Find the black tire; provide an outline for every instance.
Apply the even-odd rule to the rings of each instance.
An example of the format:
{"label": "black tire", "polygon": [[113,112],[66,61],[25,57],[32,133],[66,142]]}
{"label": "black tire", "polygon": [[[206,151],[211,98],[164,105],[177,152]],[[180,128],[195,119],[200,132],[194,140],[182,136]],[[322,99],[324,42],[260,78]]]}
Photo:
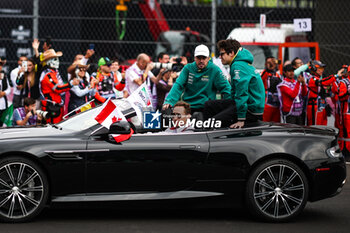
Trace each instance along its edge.
{"label": "black tire", "polygon": [[47,202],[49,190],[48,182],[45,174],[39,166],[31,160],[21,157],[9,157],[0,159],[0,220],[7,222],[25,222],[30,220],[39,214],[42,210]]}
{"label": "black tire", "polygon": [[308,181],[303,171],[294,163],[290,161],[282,159],[274,159],[262,163],[256,167],[249,177],[246,188],[246,204],[250,213],[254,216],[262,220],[270,222],[283,222],[291,220],[301,213],[307,203],[309,190],[309,186]]}

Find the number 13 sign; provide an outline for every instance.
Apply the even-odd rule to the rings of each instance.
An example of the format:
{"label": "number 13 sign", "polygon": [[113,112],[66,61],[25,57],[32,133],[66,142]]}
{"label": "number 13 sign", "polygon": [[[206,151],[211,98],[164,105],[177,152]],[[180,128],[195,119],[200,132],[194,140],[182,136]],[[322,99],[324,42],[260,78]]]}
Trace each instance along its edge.
{"label": "number 13 sign", "polygon": [[303,32],[312,31],[312,29],[311,18],[302,18],[298,19],[294,19],[294,31],[297,32]]}

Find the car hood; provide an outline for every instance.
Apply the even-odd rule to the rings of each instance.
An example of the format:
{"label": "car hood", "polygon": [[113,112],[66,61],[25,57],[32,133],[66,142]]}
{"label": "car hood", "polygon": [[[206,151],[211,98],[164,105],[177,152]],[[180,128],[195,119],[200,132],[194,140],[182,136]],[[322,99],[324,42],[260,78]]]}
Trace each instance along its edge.
{"label": "car hood", "polygon": [[53,127],[49,125],[46,126],[34,127],[16,127],[4,128],[0,129],[0,140],[4,140],[22,138],[44,137],[48,137],[53,135],[57,136],[58,135],[63,135],[67,133],[63,131]]}

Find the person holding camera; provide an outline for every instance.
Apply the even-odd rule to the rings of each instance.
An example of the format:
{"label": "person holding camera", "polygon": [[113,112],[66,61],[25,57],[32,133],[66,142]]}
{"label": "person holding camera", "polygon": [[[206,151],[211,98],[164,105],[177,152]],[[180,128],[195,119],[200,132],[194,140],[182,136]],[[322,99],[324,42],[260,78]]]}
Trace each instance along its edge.
{"label": "person holding camera", "polygon": [[[73,62],[67,69],[68,76],[68,80],[71,80],[71,76],[74,75],[75,71],[76,71],[76,67],[78,64],[87,65],[88,63],[88,61],[94,54],[95,53],[93,44],[90,44],[90,46],[88,50],[86,51],[85,55],[81,54],[77,54],[75,57]],[[91,77],[87,77],[89,81],[89,79]],[[86,73],[87,76],[90,74]]]}
{"label": "person holding camera", "polygon": [[21,90],[23,86],[17,84],[16,80],[26,72],[27,72],[28,67],[27,62],[27,57],[23,55],[21,55],[18,60],[17,62],[18,66],[10,72],[10,77],[12,84],[11,86],[13,87],[13,97],[12,101],[14,109],[15,108],[19,108],[17,107],[23,106],[21,102]]}
{"label": "person holding camera", "polygon": [[[117,85],[122,85],[122,82],[125,83],[125,71],[123,74],[119,72],[119,66],[120,68],[119,61],[116,57],[115,59],[112,60],[110,68],[111,70],[111,72],[114,78],[116,86]],[[123,93],[124,87],[123,90],[119,90],[116,88],[115,90],[116,98],[123,98]],[[125,85],[124,86],[125,88]]]}
{"label": "person holding camera", "polygon": [[167,96],[173,85],[173,82],[177,75],[174,71],[167,69],[162,69],[159,74],[160,79],[157,85],[156,84],[157,92],[157,109],[160,110],[162,109],[162,104],[163,106],[164,101]]}
{"label": "person holding camera", "polygon": [[303,125],[303,121],[302,117],[304,102],[304,97],[307,96],[308,91],[304,77],[301,75],[298,76],[297,80],[294,79],[294,69],[292,65],[288,64],[283,67],[284,80],[277,86],[281,107],[282,119],[282,123],[289,123],[294,124]]}
{"label": "person holding camera", "polygon": [[196,47],[194,53],[195,61],[184,66],[180,74],[169,93],[164,102],[163,111],[175,105],[182,96],[182,100],[190,104],[192,113],[195,112],[202,112],[204,107],[204,103],[209,100],[215,100],[218,91],[222,94],[224,99],[231,99],[231,88],[229,83],[223,74],[220,68],[210,61],[210,53],[208,47],[202,44]]}
{"label": "person holding camera", "polygon": [[[70,90],[70,98],[68,107],[68,111],[70,112],[88,102],[90,96],[94,96],[96,89],[93,89],[90,84],[88,80],[87,73],[87,71],[90,66],[90,65],[77,64],[76,67],[74,74],[71,77],[70,81],[71,81],[75,78],[79,79],[79,84],[77,85],[72,85],[72,87]],[[93,79],[92,81],[96,84],[98,83],[98,79]]]}
{"label": "person holding camera", "polygon": [[[163,52],[162,52],[158,54],[157,59],[157,63],[168,64],[170,61],[170,56],[167,54]],[[154,76],[158,76],[159,73],[160,75],[161,67],[157,68],[158,67],[154,67],[151,71],[154,75]]]}
{"label": "person holding camera", "polygon": [[127,69],[125,75],[126,83],[124,96],[125,98],[132,94],[140,86],[144,83],[146,83],[152,99],[153,108],[157,108],[157,100],[156,85],[159,81],[157,78],[151,71],[154,67],[154,63],[151,62],[150,57],[146,54],[142,53],[138,55],[135,63]]}
{"label": "person holding camera", "polygon": [[111,69],[112,61],[107,57],[101,57],[98,62],[98,68],[97,72],[92,74],[91,77],[90,83],[92,88],[95,88],[96,90],[94,97],[95,99],[101,103],[103,103],[109,98],[116,98],[116,91],[122,91],[125,87],[125,81],[123,78],[120,82],[117,77],[115,77],[111,71]]}
{"label": "person holding camera", "polygon": [[323,73],[326,65],[320,61],[316,60],[311,60],[308,64],[302,65],[296,70],[294,72],[297,77],[301,74],[303,75],[308,85],[309,92],[307,100],[306,113],[306,125],[327,125],[327,116],[333,111],[328,103],[328,99],[330,99],[330,93],[331,87],[336,80],[335,76],[331,75],[327,77],[323,77]]}
{"label": "person holding camera", "polygon": [[340,105],[339,107],[341,111],[338,120],[338,121],[342,123],[338,125],[339,127],[338,143],[346,159],[346,161],[350,161],[350,108],[349,104],[350,100],[350,66],[347,66],[347,68],[343,68],[339,71],[338,72],[338,76],[342,75],[342,79],[339,81],[338,86],[338,96]]}
{"label": "person holding camera", "polygon": [[265,106],[263,116],[263,121],[270,122],[275,122],[279,123],[281,121],[280,116],[280,106],[277,89],[277,85],[278,85],[282,82],[282,78],[281,77],[277,72],[277,68],[278,60],[274,57],[270,56],[272,57],[267,57],[265,63],[265,69],[261,72],[261,77],[263,81],[265,89]]}
{"label": "person holding camera", "polygon": [[42,116],[41,114],[37,114],[36,106],[36,102],[33,98],[25,97],[23,103],[24,107],[20,107],[15,109],[13,113],[13,126],[35,125],[40,122],[42,121]]}

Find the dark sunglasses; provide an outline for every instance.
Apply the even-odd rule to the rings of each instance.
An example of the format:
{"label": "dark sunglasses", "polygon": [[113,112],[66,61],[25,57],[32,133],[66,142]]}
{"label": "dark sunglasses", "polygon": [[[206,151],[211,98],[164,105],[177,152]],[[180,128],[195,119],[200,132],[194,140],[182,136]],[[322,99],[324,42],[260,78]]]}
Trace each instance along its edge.
{"label": "dark sunglasses", "polygon": [[220,57],[224,55],[225,53],[226,55],[226,52],[223,52],[219,53],[219,55]]}
{"label": "dark sunglasses", "polygon": [[84,71],[85,73],[86,69],[84,68],[79,68],[80,71]]}

